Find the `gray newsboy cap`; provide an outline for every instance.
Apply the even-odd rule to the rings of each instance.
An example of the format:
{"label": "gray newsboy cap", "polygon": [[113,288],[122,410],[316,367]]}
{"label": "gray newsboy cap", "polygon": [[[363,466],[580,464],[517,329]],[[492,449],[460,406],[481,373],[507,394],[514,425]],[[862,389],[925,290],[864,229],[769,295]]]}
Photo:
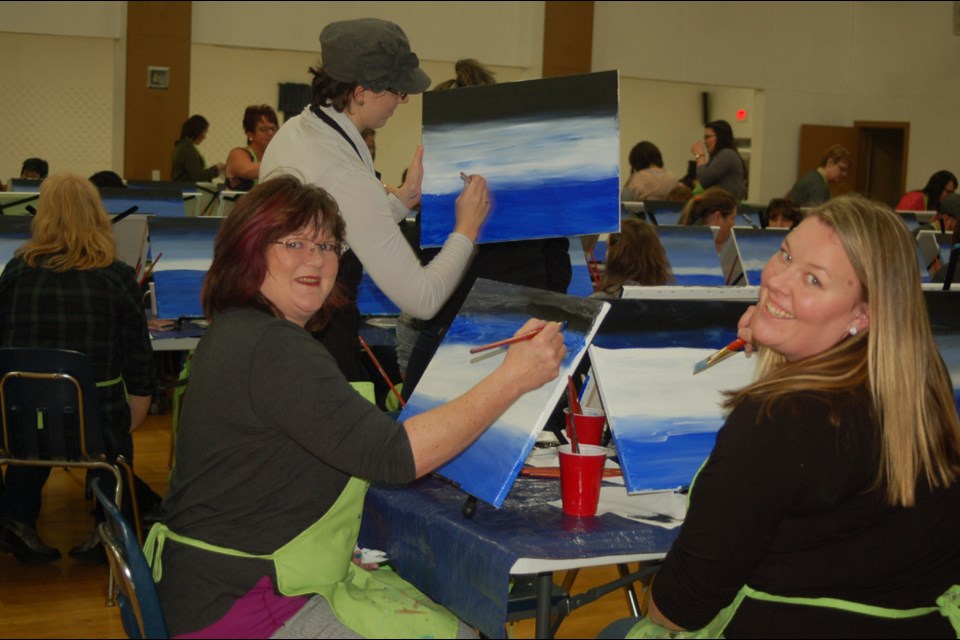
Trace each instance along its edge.
{"label": "gray newsboy cap", "polygon": [[371,18],[331,22],[320,33],[322,67],[329,76],[341,82],[358,82],[362,87],[375,91],[394,90],[412,94],[424,92],[430,86],[430,79],[419,66],[419,59],[410,49],[409,41],[399,26],[389,21]]}

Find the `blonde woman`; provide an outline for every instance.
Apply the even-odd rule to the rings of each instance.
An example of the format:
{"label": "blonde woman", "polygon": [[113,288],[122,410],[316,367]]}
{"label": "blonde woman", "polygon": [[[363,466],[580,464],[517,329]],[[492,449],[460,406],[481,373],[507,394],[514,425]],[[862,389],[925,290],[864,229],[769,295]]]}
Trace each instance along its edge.
{"label": "blonde woman", "polygon": [[921,289],[914,242],[904,223],[888,207],[857,197],[837,197],[816,210],[793,230],[764,269],[759,300],[740,320],[739,333],[760,355],[758,380],[728,397],[729,415],[710,456],[694,483],[687,520],[653,584],[649,619],[629,631],[630,638],[649,633],[654,622],[671,629],[708,627],[703,638],[723,633],[728,637],[956,637],[945,612],[960,580],[960,429],[951,381],[935,345]]}
{"label": "blonde woman", "polygon": [[[94,185],[77,175],[61,174],[49,177],[42,183],[31,239],[18,249],[0,277],[0,347],[25,347],[71,349],[88,355],[98,384],[100,411],[107,453],[111,460],[121,453],[132,461],[133,445],[131,434],[146,417],[156,380],[151,345],[143,310],[141,293],[132,268],[117,260],[113,232]],[[44,544],[36,532],[42,490],[50,469],[8,466],[5,478],[6,488],[0,495],[0,551],[10,551],[23,564],[39,564],[59,559],[60,551]],[[76,559],[92,561],[105,560],[94,531],[87,541],[70,551]],[[102,474],[101,485],[113,486],[113,474]]]}

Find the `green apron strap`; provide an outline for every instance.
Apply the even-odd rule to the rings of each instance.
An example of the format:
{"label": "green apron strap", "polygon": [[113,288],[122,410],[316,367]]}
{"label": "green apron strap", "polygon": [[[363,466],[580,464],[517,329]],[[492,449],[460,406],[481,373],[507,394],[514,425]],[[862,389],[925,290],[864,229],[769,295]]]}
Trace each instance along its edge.
{"label": "green apron strap", "polygon": [[100,381],[96,382],[96,387],[99,388],[107,387],[122,383],[123,381],[122,374],[112,379],[104,381]]}
{"label": "green apron strap", "polygon": [[147,539],[144,544],[144,552],[148,562],[152,569],[154,582],[159,582],[162,578],[162,562],[161,557],[166,540],[170,539],[182,544],[211,552],[235,557],[268,560],[274,560],[274,554],[261,555],[251,554],[233,549],[222,547],[175,533],[163,523],[155,523],[151,529]]}
{"label": "green apron strap", "polygon": [[741,589],[731,604],[719,612],[707,625],[700,629],[692,630],[675,631],[659,625],[654,622],[649,618],[645,618],[639,622],[626,634],[626,638],[635,639],[699,639],[718,638],[722,637],[723,632],[746,596],[745,591]]}
{"label": "green apron strap", "polygon": [[905,619],[922,616],[939,611],[939,607],[924,607],[909,609],[896,609],[864,604],[835,598],[814,598],[779,596],[757,591],[746,585],[742,588],[748,597],[762,601],[827,608],[861,614],[876,617],[890,619]]}
{"label": "green apron strap", "polygon": [[122,374],[110,380],[103,381],[99,381],[95,383],[96,388],[104,388],[116,385],[118,384],[123,385],[123,389],[125,397],[129,402],[129,396],[123,379]]}

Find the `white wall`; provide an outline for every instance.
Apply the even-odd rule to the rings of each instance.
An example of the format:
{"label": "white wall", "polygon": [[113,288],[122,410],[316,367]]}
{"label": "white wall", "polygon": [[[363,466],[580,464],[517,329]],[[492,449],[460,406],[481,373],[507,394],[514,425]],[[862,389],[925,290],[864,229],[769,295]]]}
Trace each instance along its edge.
{"label": "white wall", "polygon": [[[596,2],[593,68],[621,70],[621,153],[625,173],[628,149],[642,138],[659,144],[669,169],[682,174],[692,141],[701,136],[699,92],[708,90],[714,98],[712,117],[730,119],[737,136],[752,138],[750,199],[761,200],[784,193],[796,178],[800,124],[852,125],[854,119],[910,121],[908,186],[921,186],[932,172],[945,168],[958,172],[956,151],[960,138],[960,38],[951,34],[952,2],[883,3],[879,2]],[[202,112],[212,121],[211,135],[201,148],[210,162],[223,159],[230,147],[244,143],[239,120],[247,103],[275,103],[279,81],[307,81],[305,67],[317,60],[319,31],[328,21],[374,15],[398,22],[405,29],[427,72],[437,81],[453,76],[452,61],[472,56],[497,69],[500,82],[540,77],[544,11],[542,2],[284,2],[231,4],[194,1],[191,111]],[[125,2],[1,2],[0,7],[0,110],[7,124],[0,152],[0,179],[6,180],[29,154],[47,157],[54,169],[87,173],[110,166],[122,168],[122,69]],[[397,180],[419,138],[419,98],[413,98],[380,133],[378,167],[388,180]],[[745,107],[751,116],[745,124],[733,122],[732,110]]]}
{"label": "white wall", "polygon": [[[765,200],[785,192],[796,178],[800,124],[852,125],[855,120],[892,120],[912,122],[907,184],[921,187],[932,172],[944,168],[958,171],[955,149],[960,145],[958,114],[960,94],[960,37],[952,35],[952,2],[776,2],[700,2],[660,3],[596,2],[593,62],[595,69],[619,68],[623,77],[663,80],[756,89],[750,200]],[[664,139],[676,138],[677,121],[671,118],[650,125],[660,128]],[[665,157],[674,155],[673,148],[663,149]]]}
{"label": "white wall", "polygon": [[0,38],[0,119],[3,123],[0,150],[0,181],[5,183],[12,177],[19,177],[22,161],[29,157],[41,157],[48,161],[51,172],[69,171],[88,176],[97,171],[113,168],[114,112],[114,64],[115,40],[107,38],[77,37],[3,33]]}

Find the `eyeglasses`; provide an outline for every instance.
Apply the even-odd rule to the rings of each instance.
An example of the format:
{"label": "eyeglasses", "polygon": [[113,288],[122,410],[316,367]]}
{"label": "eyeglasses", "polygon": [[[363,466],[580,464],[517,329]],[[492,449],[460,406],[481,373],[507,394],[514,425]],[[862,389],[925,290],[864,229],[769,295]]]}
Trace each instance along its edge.
{"label": "eyeglasses", "polygon": [[327,242],[315,243],[303,240],[280,240],[272,243],[284,246],[287,251],[290,255],[305,260],[309,253],[315,252],[325,255],[332,255],[339,258],[345,252],[347,248],[345,243],[337,242]]}
{"label": "eyeglasses", "polygon": [[714,134],[708,134],[704,135],[704,140],[708,140],[712,138],[716,138],[716,135]]}
{"label": "eyeglasses", "polygon": [[273,125],[257,125],[257,131],[265,133],[276,133],[279,129]]}
{"label": "eyeglasses", "polygon": [[387,91],[396,95],[397,95],[400,100],[404,100],[408,97],[408,93],[396,90],[391,88],[387,88],[386,91]]}

